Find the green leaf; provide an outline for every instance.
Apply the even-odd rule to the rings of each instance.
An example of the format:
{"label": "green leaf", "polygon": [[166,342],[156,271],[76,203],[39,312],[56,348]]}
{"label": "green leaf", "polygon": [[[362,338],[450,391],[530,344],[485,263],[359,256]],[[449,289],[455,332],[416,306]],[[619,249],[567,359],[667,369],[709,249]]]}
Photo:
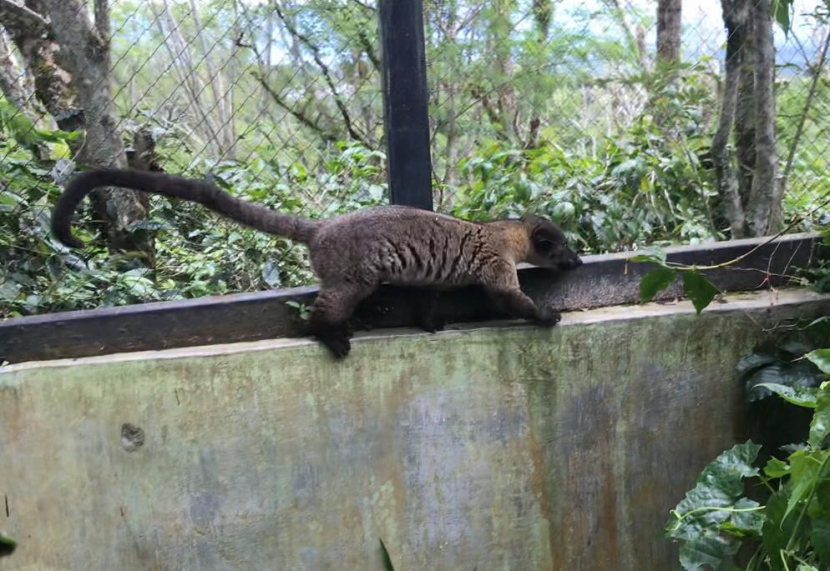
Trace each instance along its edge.
{"label": "green leaf", "polygon": [[790,466],[785,462],[777,458],[772,457],[768,462],[764,469],[765,475],[771,478],[781,478],[790,474]]}
{"label": "green leaf", "polygon": [[651,271],[643,277],[640,283],[640,293],[641,301],[645,302],[650,300],[659,292],[667,288],[676,279],[676,271],[672,269],[660,266]]}
{"label": "green leaf", "polygon": [[795,518],[788,520],[784,518],[789,490],[789,486],[785,486],[773,494],[767,502],[765,512],[766,520],[762,529],[762,542],[769,556],[770,569],[774,571],[783,571],[784,568],[778,552],[785,550],[790,537]]}
{"label": "green leaf", "polygon": [[385,571],[395,571],[395,569],[390,556],[388,552],[382,539],[379,539],[383,559],[384,567]]}
{"label": "green leaf", "polygon": [[11,555],[17,547],[17,543],[12,539],[0,533],[0,557]]}
{"label": "green leaf", "polygon": [[809,452],[805,450],[799,450],[790,455],[789,459],[791,467],[791,491],[787,501],[787,506],[783,516],[784,520],[794,510],[799,503],[807,497],[815,485],[817,480],[818,474],[821,464],[821,459],[816,457],[821,453]]}
{"label": "green leaf", "polygon": [[816,554],[818,560],[824,568],[830,567],[830,520],[823,518],[824,519],[813,520],[811,525],[810,536],[810,540]]}
{"label": "green leaf", "polygon": [[771,383],[760,383],[755,386],[766,388],[781,397],[788,402],[795,405],[807,408],[816,408],[817,403],[818,389],[813,387],[807,387],[795,388],[781,384]]}
{"label": "green leaf", "polygon": [[810,427],[808,443],[815,449],[819,449],[823,444],[830,430],[830,382],[824,382],[819,389],[816,408]]}
{"label": "green leaf", "polygon": [[787,37],[790,27],[790,9],[793,0],[773,0],[771,8],[772,14]]}
{"label": "green leaf", "polygon": [[830,375],[830,349],[819,349],[806,354],[805,357],[815,364],[823,373]]}
{"label": "green leaf", "polygon": [[800,563],[796,569],[796,571],[819,571],[819,569],[811,565],[803,563]]}
{"label": "green leaf", "polygon": [[728,569],[727,562],[740,549],[740,543],[738,539],[730,536],[725,536],[710,530],[705,530],[700,536],[693,540],[685,543],[680,550],[680,562],[685,571],[698,571],[701,567],[708,566],[714,570]]}
{"label": "green leaf", "polygon": [[731,520],[721,525],[721,529],[739,537],[760,537],[765,518],[762,506],[758,503],[752,500],[745,498],[741,498],[735,503],[734,508],[735,511],[731,513]]}
{"label": "green leaf", "polygon": [[778,361],[767,366],[759,368],[750,374],[746,381],[745,388],[748,402],[752,402],[760,400],[773,394],[771,390],[761,385],[768,384],[782,385],[796,389],[807,388],[814,389],[823,381],[823,376],[810,361],[799,360],[791,363]]}
{"label": "green leaf", "polygon": [[667,258],[666,252],[662,249],[656,246],[652,246],[641,251],[629,258],[631,262],[648,263],[655,263],[659,265],[664,265]]}
{"label": "green leaf", "polygon": [[771,364],[777,360],[775,356],[763,353],[754,353],[740,359],[737,368],[739,373],[747,373],[757,368]]}
{"label": "green leaf", "polygon": [[693,271],[685,271],[683,274],[684,289],[687,297],[691,300],[698,314],[699,314],[707,307],[718,292],[717,288],[703,276],[697,272]]}
{"label": "green leaf", "polygon": [[70,132],[58,130],[52,131],[53,130],[35,129],[35,133],[42,139],[51,142],[69,142],[78,138],[83,132],[79,130]]}
{"label": "green leaf", "polygon": [[[668,537],[686,542],[681,551],[686,553],[685,557],[690,569],[693,564],[701,565],[731,555],[737,547],[735,535],[756,533],[762,523],[762,515],[753,513],[758,504],[742,497],[744,492],[743,479],[757,475],[759,470],[752,466],[761,447],[750,442],[739,444],[724,452],[704,469],[693,488],[672,512],[673,516],[667,523],[665,532]],[[736,509],[748,511],[735,512]]]}

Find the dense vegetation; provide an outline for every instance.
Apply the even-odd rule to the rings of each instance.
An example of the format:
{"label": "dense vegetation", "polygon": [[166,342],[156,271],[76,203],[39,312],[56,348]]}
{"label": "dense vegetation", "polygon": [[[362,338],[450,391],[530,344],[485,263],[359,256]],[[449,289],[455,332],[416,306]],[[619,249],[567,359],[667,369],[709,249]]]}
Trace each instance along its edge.
{"label": "dense vegetation", "polygon": [[665,530],[667,536],[680,544],[680,562],[684,570],[713,569],[742,569],[748,571],[816,571],[830,568],[830,450],[827,445],[830,432],[830,349],[817,348],[807,338],[827,340],[828,324],[826,317],[801,326],[798,334],[780,335],[741,360],[738,367],[752,414],[758,421],[757,436],[765,446],[748,441],[724,452],[704,469],[694,486],[672,512]]}

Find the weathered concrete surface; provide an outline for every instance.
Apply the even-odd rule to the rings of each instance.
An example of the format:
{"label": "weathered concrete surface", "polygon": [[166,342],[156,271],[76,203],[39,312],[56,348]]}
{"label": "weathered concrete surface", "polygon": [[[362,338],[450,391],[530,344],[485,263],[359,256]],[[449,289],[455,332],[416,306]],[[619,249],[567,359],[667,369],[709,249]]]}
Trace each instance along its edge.
{"label": "weathered concrete surface", "polygon": [[15,555],[0,560],[0,570],[221,570],[382,570],[377,538],[384,539],[398,570],[630,570],[675,568],[676,552],[660,535],[669,511],[693,483],[698,471],[728,445],[745,438],[741,388],[735,380],[735,364],[763,335],[762,328],[789,318],[828,314],[830,298],[785,290],[776,300],[766,293],[733,297],[696,318],[688,304],[615,308],[566,315],[563,325],[550,330],[514,324],[444,332],[439,335],[387,333],[357,339],[348,361],[334,364],[314,342],[286,340],[17,365],[0,372],[0,528],[20,543]]}

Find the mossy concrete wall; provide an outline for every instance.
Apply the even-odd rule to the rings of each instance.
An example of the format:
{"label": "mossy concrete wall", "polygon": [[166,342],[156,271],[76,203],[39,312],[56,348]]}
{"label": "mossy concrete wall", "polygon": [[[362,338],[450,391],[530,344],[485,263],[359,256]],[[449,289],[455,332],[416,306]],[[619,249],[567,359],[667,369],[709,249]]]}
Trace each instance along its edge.
{"label": "mossy concrete wall", "polygon": [[804,292],[783,292],[775,300],[768,293],[734,297],[697,317],[688,304],[614,308],[566,315],[562,325],[551,330],[515,324],[448,331],[437,335],[383,332],[357,340],[349,360],[336,364],[311,341],[274,341],[17,365],[0,372],[0,529],[20,542],[16,554],[0,560],[1,570],[382,570],[379,538],[385,541],[397,570],[635,570],[675,568],[676,549],[660,537],[668,512],[692,485],[699,470],[727,446],[744,439],[742,390],[735,378],[735,363],[764,335],[762,328],[795,316],[807,317],[829,313],[829,299]]}

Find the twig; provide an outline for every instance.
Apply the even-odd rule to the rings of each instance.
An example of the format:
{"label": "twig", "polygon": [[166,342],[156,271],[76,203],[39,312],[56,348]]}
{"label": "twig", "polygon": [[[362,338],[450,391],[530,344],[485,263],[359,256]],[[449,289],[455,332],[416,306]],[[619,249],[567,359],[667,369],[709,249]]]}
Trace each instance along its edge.
{"label": "twig", "polygon": [[822,208],[830,204],[830,191],[823,197],[825,200],[807,213],[797,217],[794,221],[782,230],[768,239],[741,255],[731,260],[718,264],[706,266],[689,266],[668,262],[665,265],[680,270],[693,270],[695,271],[720,269],[734,264],[746,258],[761,248],[776,240],[791,230],[804,220]]}
{"label": "twig", "polygon": [[275,91],[271,87],[266,80],[261,74],[255,73],[255,77],[275,103],[288,112],[304,125],[318,133],[325,141],[332,142],[336,141],[338,138],[335,134],[328,132],[315,122],[303,113],[297,110],[294,106],[290,105]]}
{"label": "twig", "polygon": [[374,147],[366,138],[354,128],[350,114],[332,78],[330,69],[325,63],[320,55],[318,47],[306,36],[299,31],[288,18],[286,18],[278,3],[274,2],[274,7],[278,16],[285,26],[289,33],[299,40],[311,51],[313,59],[321,71],[334,99],[335,104],[342,116],[347,131],[354,140],[358,141],[368,148]]}

